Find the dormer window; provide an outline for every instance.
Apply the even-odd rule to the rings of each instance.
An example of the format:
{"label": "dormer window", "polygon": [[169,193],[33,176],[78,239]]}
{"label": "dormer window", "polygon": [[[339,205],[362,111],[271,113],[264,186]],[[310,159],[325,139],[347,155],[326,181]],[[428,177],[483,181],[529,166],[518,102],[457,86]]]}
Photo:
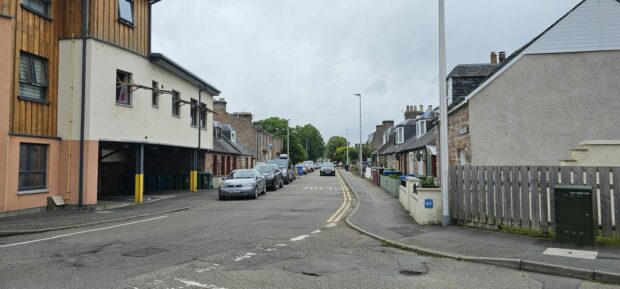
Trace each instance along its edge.
{"label": "dormer window", "polygon": [[119,9],[118,11],[119,21],[128,25],[132,26],[134,25],[133,8],[133,0],[118,0]]}
{"label": "dormer window", "polygon": [[386,144],[388,142],[389,138],[389,130],[385,132],[384,131],[383,138],[383,144]]}
{"label": "dormer window", "polygon": [[426,120],[418,120],[416,124],[416,137],[418,137],[418,138],[422,136],[426,133]]}
{"label": "dormer window", "polygon": [[236,133],[235,131],[231,131],[231,141],[236,142]]}
{"label": "dormer window", "polygon": [[222,129],[218,127],[215,129],[216,139],[221,140],[222,138]]}
{"label": "dormer window", "polygon": [[404,141],[404,127],[398,127],[396,130],[396,143],[399,144],[403,143]]}

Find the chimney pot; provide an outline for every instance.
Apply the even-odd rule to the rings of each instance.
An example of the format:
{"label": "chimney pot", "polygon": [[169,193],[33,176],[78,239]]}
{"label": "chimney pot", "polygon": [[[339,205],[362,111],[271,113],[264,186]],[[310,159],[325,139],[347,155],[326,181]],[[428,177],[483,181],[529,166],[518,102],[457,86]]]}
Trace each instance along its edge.
{"label": "chimney pot", "polygon": [[506,59],[506,52],[502,51],[500,52],[499,53],[499,63],[501,63],[505,61]]}
{"label": "chimney pot", "polygon": [[427,112],[431,112],[432,110],[432,105],[428,105],[428,109]]}
{"label": "chimney pot", "polygon": [[420,104],[419,106],[419,110],[420,112],[424,112],[423,105]]}
{"label": "chimney pot", "polygon": [[498,60],[497,55],[495,51],[491,52],[491,57],[490,55],[491,60],[491,64],[497,64]]}

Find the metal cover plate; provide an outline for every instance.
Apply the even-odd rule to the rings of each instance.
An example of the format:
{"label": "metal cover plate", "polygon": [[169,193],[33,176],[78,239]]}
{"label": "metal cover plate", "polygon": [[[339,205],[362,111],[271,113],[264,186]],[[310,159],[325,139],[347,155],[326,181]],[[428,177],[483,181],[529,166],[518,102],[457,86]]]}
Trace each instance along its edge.
{"label": "metal cover plate", "polygon": [[169,251],[168,249],[149,247],[150,248],[146,248],[132,251],[121,254],[122,256],[137,257],[146,257],[158,254]]}
{"label": "metal cover plate", "polygon": [[584,259],[588,259],[595,260],[599,252],[595,251],[575,250],[571,249],[551,248],[547,248],[542,254],[549,255],[567,257],[577,258]]}

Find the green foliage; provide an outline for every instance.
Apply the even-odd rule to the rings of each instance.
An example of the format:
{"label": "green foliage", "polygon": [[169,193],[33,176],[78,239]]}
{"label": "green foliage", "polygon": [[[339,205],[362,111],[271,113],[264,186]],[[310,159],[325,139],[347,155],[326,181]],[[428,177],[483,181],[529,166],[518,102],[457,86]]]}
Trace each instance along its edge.
{"label": "green foliage", "polygon": [[341,147],[345,147],[345,149],[347,145],[347,141],[344,137],[340,136],[334,136],[330,138],[328,142],[325,146],[325,151],[324,156],[330,159],[335,161],[336,160],[335,155],[337,149]]}
{"label": "green foliage", "polygon": [[[287,152],[287,135],[288,121],[285,119],[277,117],[272,117],[256,122],[263,130],[283,140],[283,147],[282,152],[285,153]],[[293,133],[293,129],[290,129],[290,152],[289,157],[293,163],[297,163],[306,160],[307,156],[304,147],[300,142],[299,137]]]}
{"label": "green foliage", "polygon": [[435,188],[439,187],[435,184],[435,178],[433,177],[426,177],[424,178],[420,178],[420,183],[422,188]]}
{"label": "green foliage", "polygon": [[325,145],[324,141],[318,129],[311,124],[307,124],[303,126],[297,126],[291,130],[291,134],[296,136],[300,143],[305,149],[307,140],[307,159],[315,161],[322,157],[324,153]]}

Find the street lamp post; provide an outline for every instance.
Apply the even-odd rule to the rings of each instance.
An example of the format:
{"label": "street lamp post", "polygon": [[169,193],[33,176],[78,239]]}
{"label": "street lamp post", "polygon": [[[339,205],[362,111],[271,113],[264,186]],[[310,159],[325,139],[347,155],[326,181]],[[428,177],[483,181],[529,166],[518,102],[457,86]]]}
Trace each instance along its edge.
{"label": "street lamp post", "polygon": [[363,176],[362,168],[363,170],[362,160],[362,119],[361,100],[361,94],[354,94],[359,97],[359,150],[359,156],[358,161],[359,159],[359,164],[360,176],[364,177]]}
{"label": "street lamp post", "polygon": [[445,29],[445,5],[444,0],[439,0],[439,68],[440,114],[440,157],[441,177],[442,207],[442,226],[450,226],[449,197],[448,186],[449,182],[448,177],[448,126],[446,88],[446,52]]}
{"label": "street lamp post", "polygon": [[290,119],[286,119],[287,123],[287,155],[290,160],[290,127],[289,123]]}

